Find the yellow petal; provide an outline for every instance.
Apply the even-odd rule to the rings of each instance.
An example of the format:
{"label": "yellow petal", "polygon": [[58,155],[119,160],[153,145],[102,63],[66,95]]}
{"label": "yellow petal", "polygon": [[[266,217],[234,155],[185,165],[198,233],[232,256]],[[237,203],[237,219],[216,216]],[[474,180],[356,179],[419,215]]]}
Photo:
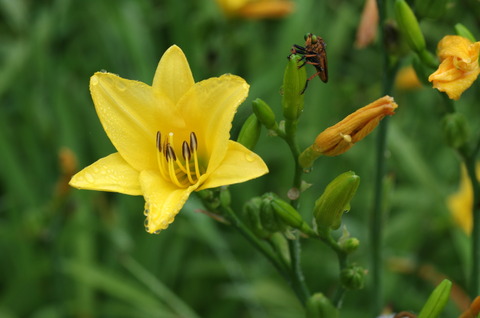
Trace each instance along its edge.
{"label": "yellow petal", "polygon": [[195,190],[198,186],[198,184],[185,188],[178,188],[173,184],[164,180],[157,172],[151,171],[142,171],[140,174],[140,181],[145,200],[145,214],[147,215],[146,230],[150,233],[155,233],[166,228],[173,222],[175,217],[181,209],[188,198],[191,192]]}
{"label": "yellow petal", "polygon": [[478,67],[472,71],[468,72],[464,72],[454,67],[453,62],[453,58],[446,58],[440,65],[437,71],[430,75],[428,79],[430,81],[433,83],[433,87],[443,92],[447,93],[450,99],[458,100],[463,92],[471,86],[478,76],[480,72],[480,70]]}
{"label": "yellow petal", "polygon": [[216,169],[209,175],[207,180],[202,184],[199,190],[243,182],[256,178],[268,173],[268,168],[262,159],[256,154],[237,142],[229,140],[228,145],[228,149],[224,159]]}
{"label": "yellow petal", "polygon": [[161,123],[166,121],[170,125],[183,126],[183,120],[175,113],[168,99],[155,97],[150,86],[140,82],[121,78],[113,74],[99,72],[92,76],[90,83],[90,89],[97,113],[108,136],[120,154],[131,166],[140,171],[157,168],[155,149],[155,143],[156,133]]}
{"label": "yellow petal", "polygon": [[142,194],[139,181],[139,172],[133,168],[121,157],[119,153],[114,153],[97,161],[91,165],[85,168],[73,176],[69,184],[73,187],[90,190],[117,192],[132,195],[140,195]]}
{"label": "yellow petal", "polygon": [[168,97],[175,105],[179,100],[194,84],[194,80],[187,60],[182,50],[178,46],[173,45],[165,52],[160,61],[156,70],[152,86],[155,92]]}
{"label": "yellow petal", "polygon": [[473,42],[463,37],[454,35],[450,35],[444,37],[439,43],[437,49],[439,58],[442,60],[448,57],[453,56],[459,58],[463,60],[470,60],[470,48]]}
{"label": "yellow petal", "polygon": [[200,156],[209,160],[207,173],[215,169],[223,159],[227,148],[228,140],[230,136],[231,123],[238,107],[245,99],[248,93],[249,86],[242,78],[232,75],[224,75],[217,78],[212,78],[196,83],[179,102],[178,107],[185,119],[186,125],[194,131],[198,140]]}

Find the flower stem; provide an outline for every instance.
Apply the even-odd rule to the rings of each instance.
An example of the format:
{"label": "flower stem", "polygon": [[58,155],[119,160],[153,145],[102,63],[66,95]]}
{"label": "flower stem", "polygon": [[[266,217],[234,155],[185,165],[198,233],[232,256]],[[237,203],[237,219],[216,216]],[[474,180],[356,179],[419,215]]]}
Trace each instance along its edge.
{"label": "flower stem", "polygon": [[288,265],[284,262],[265,244],[256,237],[246,226],[238,217],[230,206],[222,206],[221,208],[233,226],[253,245],[267,258],[284,278],[289,279],[288,273],[289,271]]}
{"label": "flower stem", "polygon": [[[370,219],[370,242],[372,251],[371,253],[372,279],[373,283],[372,290],[372,312],[373,316],[377,316],[381,312],[383,301],[382,268],[382,216],[383,182],[386,168],[385,165],[385,155],[389,118],[384,118],[380,123],[378,129],[376,146],[377,150],[376,155],[376,168],[374,192],[374,201],[373,208]],[[387,95],[391,94],[395,75],[398,65],[398,61],[392,65],[387,51],[382,45],[383,59],[383,92]],[[380,43],[386,43],[385,34],[383,28],[386,17],[386,10],[384,1],[377,0],[377,4],[379,12],[379,23]]]}
{"label": "flower stem", "polygon": [[[299,238],[294,239],[289,239],[288,244],[291,261],[291,269],[292,281],[296,283],[293,287],[296,291],[298,295],[302,295],[300,299],[304,305],[310,296],[310,292],[306,283],[301,267],[300,251],[301,251]],[[291,198],[290,204],[297,210],[298,207],[303,170],[301,166],[299,165],[298,160],[300,153],[299,147],[296,141],[296,130],[297,122],[293,122],[287,121],[286,125],[287,125],[286,129],[287,133],[284,137],[291,151],[294,161],[295,169],[292,190],[298,193],[298,196]]]}

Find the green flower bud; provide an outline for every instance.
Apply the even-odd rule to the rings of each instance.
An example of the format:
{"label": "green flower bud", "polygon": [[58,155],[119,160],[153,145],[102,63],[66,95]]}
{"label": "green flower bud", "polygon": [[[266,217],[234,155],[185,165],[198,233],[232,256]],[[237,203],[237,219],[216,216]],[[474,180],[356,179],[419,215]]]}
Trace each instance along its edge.
{"label": "green flower bud", "polygon": [[442,120],[442,126],[444,135],[447,145],[457,149],[465,145],[469,138],[469,127],[466,119],[464,115],[460,113],[451,113],[444,116]]}
{"label": "green flower bud", "polygon": [[457,34],[458,35],[468,39],[472,42],[474,43],[477,42],[475,38],[471,32],[462,24],[461,23],[457,23],[454,27],[455,31]]}
{"label": "green flower bud", "polygon": [[426,49],[425,40],[417,20],[413,12],[405,0],[396,0],[395,5],[395,15],[399,28],[401,32],[405,38],[411,49],[417,52],[421,52]]}
{"label": "green flower bud", "polygon": [[225,186],[220,188],[220,196],[219,194],[220,201],[222,206],[226,207],[230,206],[231,202],[231,195],[229,189]]}
{"label": "green flower bud", "polygon": [[246,225],[253,231],[255,235],[261,238],[266,238],[270,237],[271,233],[263,228],[260,218],[262,198],[258,197],[254,197],[245,204],[243,210],[243,216],[242,218]]}
{"label": "green flower bud", "polygon": [[446,7],[448,0],[416,0],[414,4],[415,12],[418,14],[419,18],[424,18],[437,19],[441,17],[446,11]]}
{"label": "green flower bud", "polygon": [[340,275],[340,279],[342,284],[344,288],[354,290],[362,289],[364,287],[366,271],[363,267],[356,265],[351,265],[341,271]]}
{"label": "green flower bud", "polygon": [[450,293],[452,286],[452,282],[446,279],[444,279],[434,290],[429,297],[427,301],[420,312],[417,318],[435,318],[439,316],[446,304],[449,298]]}
{"label": "green flower bud", "polygon": [[285,222],[280,218],[275,210],[272,205],[272,200],[278,197],[272,193],[268,193],[264,195],[263,194],[262,198],[260,218],[261,222],[263,228],[271,232],[281,232],[285,231],[286,227]]}
{"label": "green flower bud", "polygon": [[292,227],[298,229],[306,234],[311,235],[315,235],[315,233],[310,227],[303,219],[296,209],[286,202],[278,198],[274,198],[271,202],[271,206],[272,206],[274,210],[283,221],[283,222]]}
{"label": "green flower bud", "polygon": [[242,128],[237,139],[237,141],[249,149],[253,149],[258,141],[261,131],[261,125],[255,114],[251,114],[247,119],[242,127]]}
{"label": "green flower bud", "polygon": [[306,306],[306,318],[339,318],[339,313],[336,307],[332,304],[328,298],[321,293],[316,293],[310,297],[307,301]]}
{"label": "green flower bud", "polygon": [[315,202],[314,215],[317,227],[320,232],[331,229],[335,230],[339,228],[341,223],[341,218],[344,212],[349,211],[350,207],[350,202],[355,194],[360,182],[360,177],[350,170],[338,176],[331,182],[327,186],[325,190],[318,200]]}
{"label": "green flower bud", "polygon": [[299,55],[292,54],[289,58],[287,66],[284,73],[283,88],[283,97],[282,102],[283,110],[283,114],[286,119],[290,121],[296,121],[299,117],[303,110],[304,104],[304,96],[301,91],[304,89],[307,77],[305,67],[299,67],[301,64]]}
{"label": "green flower bud", "polygon": [[275,119],[275,115],[271,108],[262,100],[259,97],[252,102],[252,106],[254,114],[255,114],[260,122],[268,129],[274,129],[278,126]]}
{"label": "green flower bud", "polygon": [[356,238],[349,238],[339,242],[339,244],[340,248],[345,252],[348,254],[354,252],[359,247],[360,243],[360,241]]}

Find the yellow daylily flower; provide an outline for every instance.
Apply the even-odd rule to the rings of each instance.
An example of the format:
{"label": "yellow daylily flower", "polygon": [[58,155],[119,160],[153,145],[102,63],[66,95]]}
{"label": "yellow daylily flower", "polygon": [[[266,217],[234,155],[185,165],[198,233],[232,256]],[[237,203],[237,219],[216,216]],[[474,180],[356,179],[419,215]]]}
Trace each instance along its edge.
{"label": "yellow daylily flower", "polygon": [[217,0],[218,5],[222,8],[226,15],[231,16],[238,16],[255,19],[270,18],[280,18],[291,13],[293,10],[294,5],[292,1],[286,0]]}
{"label": "yellow daylily flower", "polygon": [[352,113],[336,124],[326,129],[317,136],[314,143],[309,147],[300,155],[299,160],[300,165],[305,168],[310,167],[315,159],[322,155],[329,156],[336,156],[342,154],[352,147],[356,143],[368,135],[379,123],[381,119],[388,115],[393,115],[395,110],[398,106],[392,97],[386,95]]}
{"label": "yellow daylily flower", "polygon": [[167,228],[188,198],[191,192],[246,181],[260,176],[268,172],[268,168],[260,157],[235,141],[229,140],[231,124],[236,110],[248,94],[249,86],[242,78],[232,75],[224,75],[195,83],[185,55],[180,48],[174,45],[165,52],[159,63],[151,86],[138,81],[128,80],[110,73],[97,72],[90,79],[90,89],[98,116],[108,136],[118,151],[97,161],[76,174],[70,182],[71,186],[81,189],[118,192],[130,195],[143,195],[145,199],[146,230],[151,234]]}
{"label": "yellow daylily flower", "polygon": [[458,100],[463,92],[470,87],[479,75],[480,71],[478,60],[480,51],[480,42],[473,43],[469,40],[463,37],[454,35],[447,35],[438,43],[437,53],[440,59],[441,63],[439,67],[434,73],[429,76],[428,80],[433,83],[433,87],[442,92],[446,92],[450,99]]}
{"label": "yellow daylily flower", "polygon": [[[447,198],[447,205],[452,215],[454,220],[457,224],[467,235],[471,234],[473,226],[473,190],[465,168],[466,167],[462,166],[460,185],[458,191]],[[480,179],[480,164],[477,164],[477,178]]]}

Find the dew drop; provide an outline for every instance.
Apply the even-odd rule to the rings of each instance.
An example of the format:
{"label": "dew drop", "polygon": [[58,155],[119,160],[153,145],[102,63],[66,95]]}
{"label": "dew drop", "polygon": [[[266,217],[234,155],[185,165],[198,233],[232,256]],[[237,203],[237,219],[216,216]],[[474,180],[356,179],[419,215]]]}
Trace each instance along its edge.
{"label": "dew drop", "polygon": [[90,173],[86,173],[85,176],[86,181],[90,183],[94,182],[94,178]]}
{"label": "dew drop", "polygon": [[310,168],[306,168],[302,171],[307,174],[312,172],[313,168],[314,167],[308,167]]}
{"label": "dew drop", "polygon": [[117,89],[121,91],[125,91],[126,89],[126,87],[124,83],[122,82],[117,82],[116,85]]}
{"label": "dew drop", "polygon": [[245,159],[250,162],[253,162],[255,158],[255,155],[252,153],[247,153],[249,154],[245,154]]}
{"label": "dew drop", "polygon": [[96,76],[92,76],[91,79],[91,84],[93,85],[97,85],[98,83],[98,77]]}

